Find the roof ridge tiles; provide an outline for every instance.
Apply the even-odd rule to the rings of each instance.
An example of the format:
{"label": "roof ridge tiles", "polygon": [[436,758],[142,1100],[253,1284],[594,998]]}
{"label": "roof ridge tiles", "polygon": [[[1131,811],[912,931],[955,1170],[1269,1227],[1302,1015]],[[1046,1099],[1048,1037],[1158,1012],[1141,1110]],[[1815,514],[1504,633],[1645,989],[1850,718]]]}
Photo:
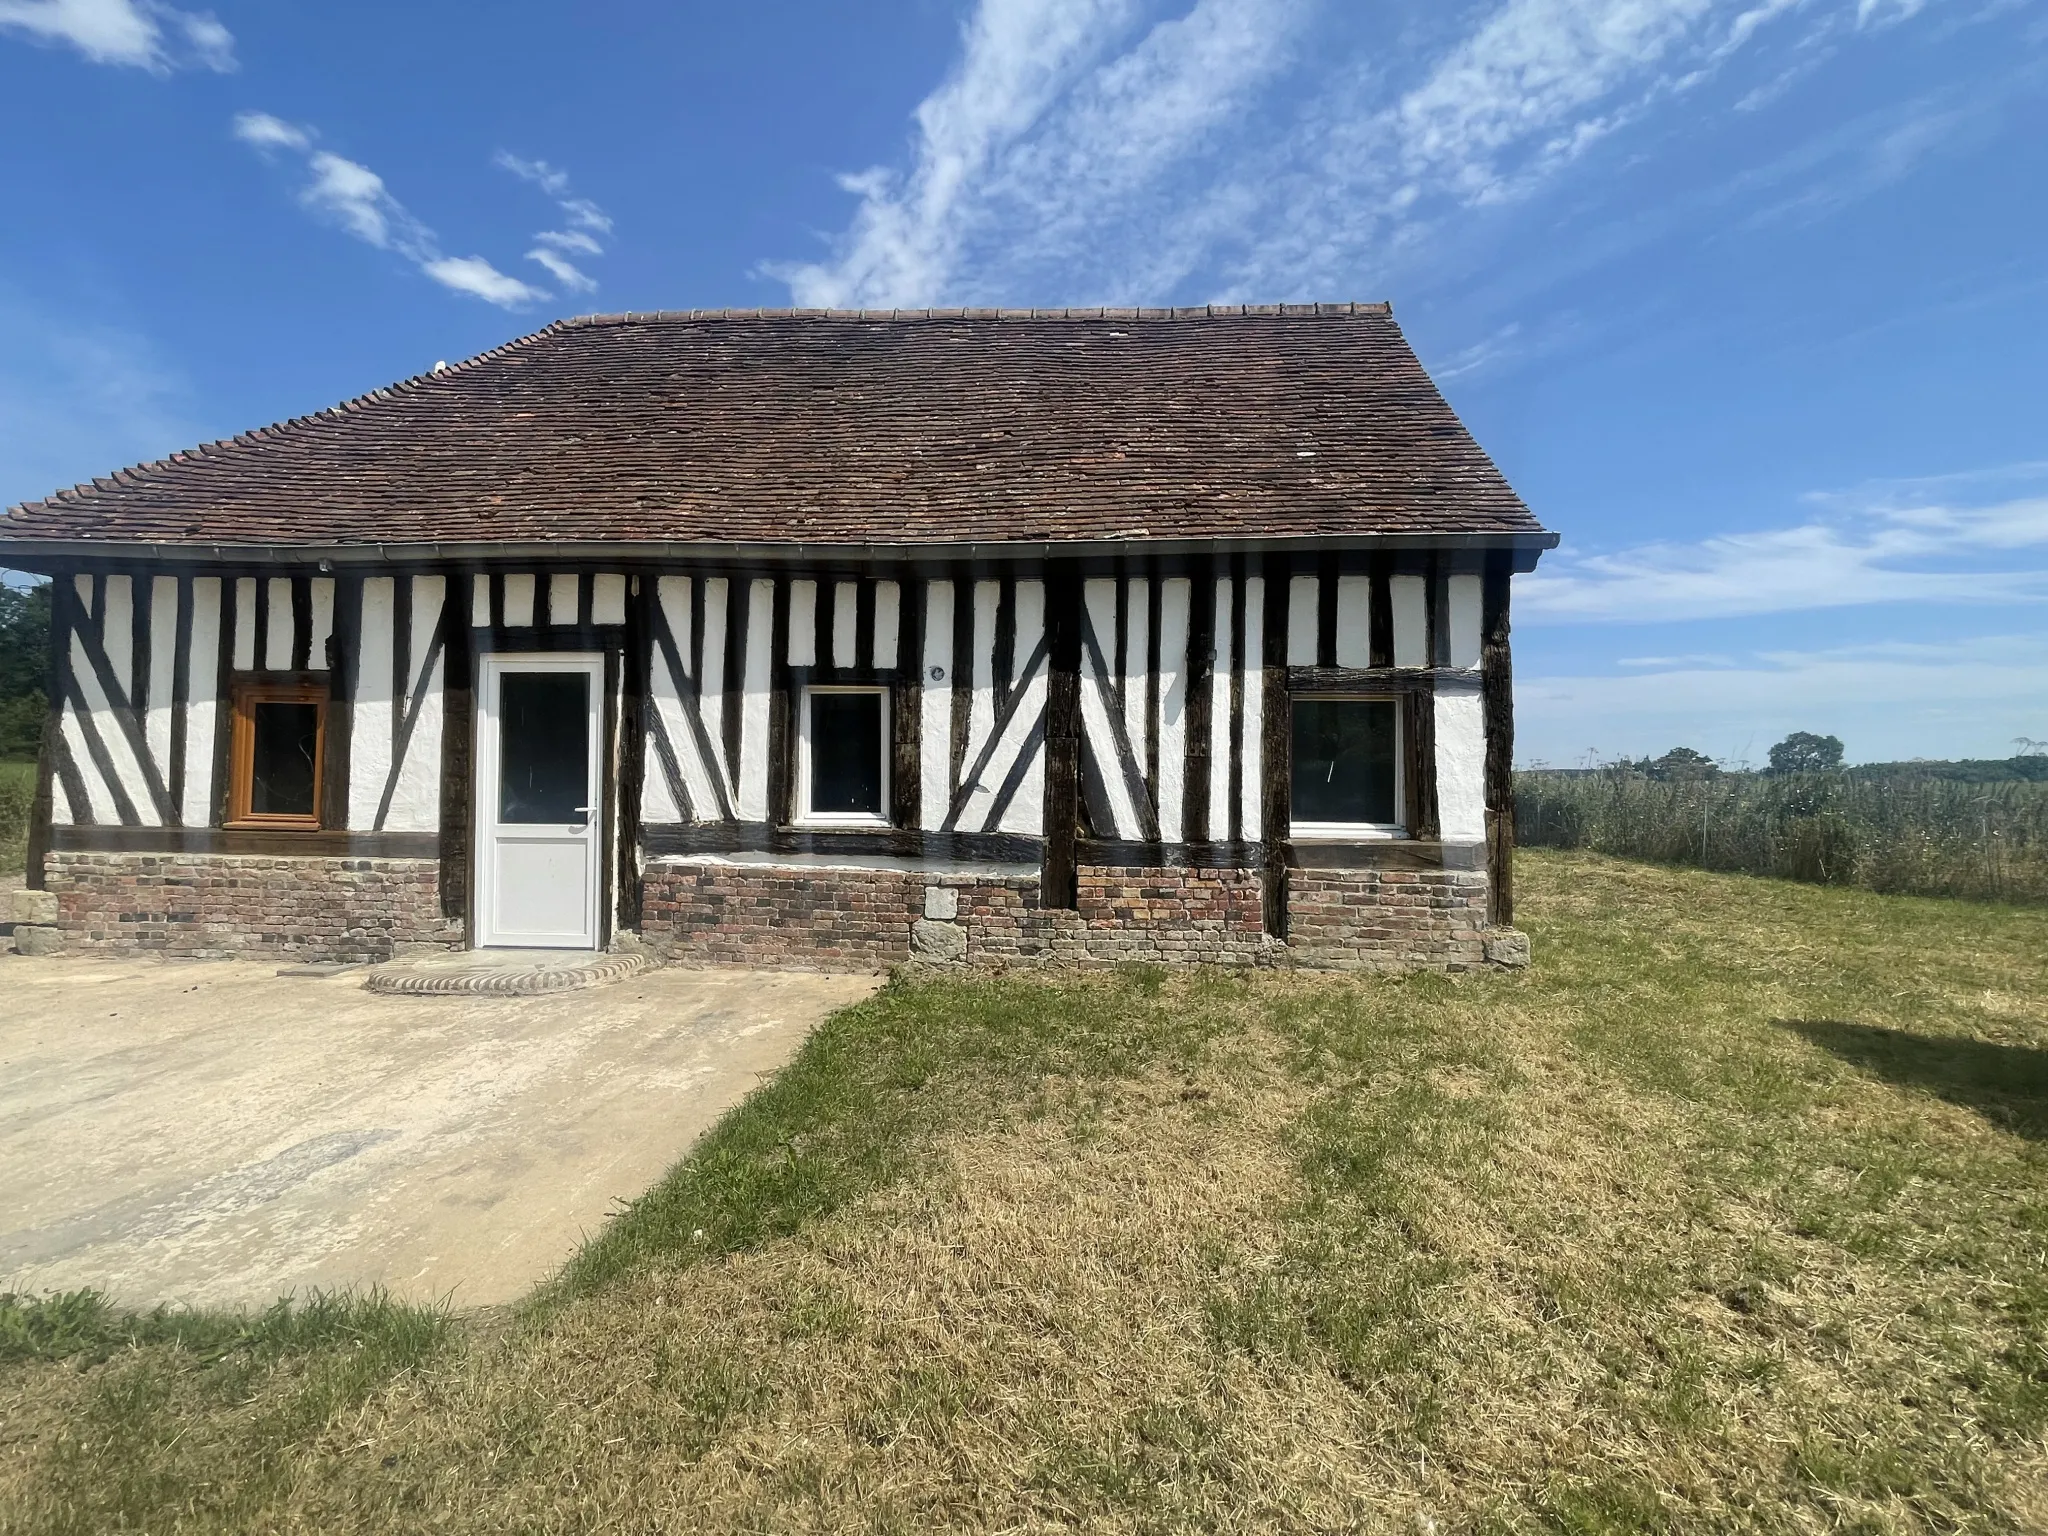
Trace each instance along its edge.
{"label": "roof ridge tiles", "polygon": [[1028,308],[1010,307],[834,308],[732,307],[599,312],[563,318],[535,336],[549,331],[636,324],[700,323],[710,321],[832,320],[869,323],[980,320],[1007,322],[1030,320],[1141,320],[1158,321],[1242,318],[1313,318],[1347,316],[1392,317],[1392,301],[1330,301],[1309,303],[1225,304],[1167,307],[1116,306]]}

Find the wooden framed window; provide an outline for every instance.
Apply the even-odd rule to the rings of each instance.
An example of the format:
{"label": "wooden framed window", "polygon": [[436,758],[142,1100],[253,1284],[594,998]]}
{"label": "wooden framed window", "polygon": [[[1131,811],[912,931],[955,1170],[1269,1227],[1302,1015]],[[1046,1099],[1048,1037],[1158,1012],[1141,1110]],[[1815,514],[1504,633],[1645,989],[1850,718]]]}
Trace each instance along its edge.
{"label": "wooden framed window", "polygon": [[1401,699],[1391,697],[1314,694],[1296,697],[1292,704],[1292,836],[1309,839],[1388,838],[1406,836],[1406,786],[1403,761]]}
{"label": "wooden framed window", "polygon": [[887,827],[890,801],[890,691],[885,686],[811,686],[803,689],[797,747],[797,824],[816,827]]}
{"label": "wooden framed window", "polygon": [[326,684],[248,682],[233,685],[231,697],[232,721],[227,826],[284,830],[319,830],[325,731],[329,693]]}

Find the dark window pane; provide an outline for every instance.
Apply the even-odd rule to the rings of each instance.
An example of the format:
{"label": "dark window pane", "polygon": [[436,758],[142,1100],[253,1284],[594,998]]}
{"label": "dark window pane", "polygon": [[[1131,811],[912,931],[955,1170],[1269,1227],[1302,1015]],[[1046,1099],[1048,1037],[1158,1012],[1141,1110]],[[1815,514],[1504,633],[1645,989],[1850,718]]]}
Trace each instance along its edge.
{"label": "dark window pane", "polygon": [[844,694],[814,693],[811,697],[811,812],[817,814],[882,813],[881,771],[883,696],[873,693]]}
{"label": "dark window pane", "polygon": [[1292,818],[1297,822],[1393,824],[1401,820],[1396,804],[1397,704],[1391,700],[1310,699],[1299,699],[1293,706]]}
{"label": "dark window pane", "polygon": [[500,678],[500,767],[499,822],[521,824],[562,824],[583,822],[590,814],[581,808],[594,804],[588,780],[589,676],[581,672],[506,672]]}
{"label": "dark window pane", "polygon": [[318,743],[319,708],[312,702],[258,701],[250,709],[253,731],[252,774],[249,810],[252,815],[315,816],[315,760]]}

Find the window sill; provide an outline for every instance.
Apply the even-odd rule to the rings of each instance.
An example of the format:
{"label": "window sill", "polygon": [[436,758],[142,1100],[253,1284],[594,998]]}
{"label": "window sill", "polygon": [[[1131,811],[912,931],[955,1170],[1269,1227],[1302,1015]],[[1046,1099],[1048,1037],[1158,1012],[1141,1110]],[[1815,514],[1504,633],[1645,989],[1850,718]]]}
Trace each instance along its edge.
{"label": "window sill", "polygon": [[244,817],[226,821],[220,824],[222,830],[248,831],[317,833],[323,830],[317,818],[296,818]]}
{"label": "window sill", "polygon": [[1289,832],[1290,840],[1308,842],[1350,842],[1410,840],[1410,834],[1404,826],[1394,824],[1293,823]]}
{"label": "window sill", "polygon": [[814,814],[795,819],[790,824],[791,830],[889,830],[893,825],[886,816],[863,814]]}

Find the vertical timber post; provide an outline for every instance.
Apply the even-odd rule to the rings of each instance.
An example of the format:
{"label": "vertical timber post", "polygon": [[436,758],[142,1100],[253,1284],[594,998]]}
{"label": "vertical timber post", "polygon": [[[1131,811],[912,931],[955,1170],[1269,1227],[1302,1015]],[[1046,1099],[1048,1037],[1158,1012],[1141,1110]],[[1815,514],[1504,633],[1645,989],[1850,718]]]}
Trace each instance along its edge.
{"label": "vertical timber post", "polygon": [[1513,696],[1510,641],[1510,607],[1511,553],[1493,550],[1487,556],[1482,595],[1482,692],[1485,741],[1484,791],[1489,885],[1489,923],[1508,928],[1513,922],[1514,787],[1513,782]]}
{"label": "vertical timber post", "polygon": [[1292,563],[1283,555],[1266,558],[1263,574],[1264,610],[1260,616],[1263,668],[1260,731],[1261,792],[1262,900],[1265,932],[1284,941],[1287,931],[1287,881],[1286,848],[1291,826],[1291,699],[1288,681],[1288,607],[1291,591]]}
{"label": "vertical timber post", "polygon": [[646,721],[652,661],[652,627],[648,610],[654,599],[654,577],[629,572],[622,651],[623,668],[616,784],[617,792],[614,901],[618,927],[638,933],[642,922],[642,884],[640,862],[643,780],[646,752]]}
{"label": "vertical timber post", "polygon": [[1079,674],[1081,639],[1081,583],[1078,569],[1069,561],[1050,566],[1046,579],[1049,683],[1047,703],[1044,832],[1040,890],[1041,907],[1072,910],[1078,905],[1077,847],[1079,792]]}
{"label": "vertical timber post", "polygon": [[452,571],[447,577],[447,595],[442,608],[443,666],[443,721],[440,770],[441,788],[439,823],[439,896],[444,919],[469,919],[471,754],[474,730],[474,669],[469,580],[462,573]]}
{"label": "vertical timber post", "polygon": [[63,704],[63,669],[68,663],[70,637],[67,605],[59,600],[70,587],[71,573],[61,570],[52,574],[50,584],[50,613],[45,674],[46,706],[38,753],[36,782],[27,835],[25,887],[38,890],[47,889],[46,861],[53,835],[54,811],[54,782]]}

